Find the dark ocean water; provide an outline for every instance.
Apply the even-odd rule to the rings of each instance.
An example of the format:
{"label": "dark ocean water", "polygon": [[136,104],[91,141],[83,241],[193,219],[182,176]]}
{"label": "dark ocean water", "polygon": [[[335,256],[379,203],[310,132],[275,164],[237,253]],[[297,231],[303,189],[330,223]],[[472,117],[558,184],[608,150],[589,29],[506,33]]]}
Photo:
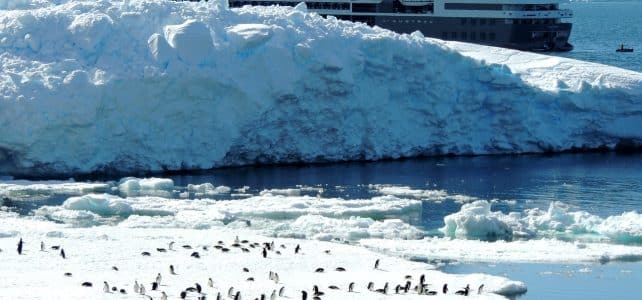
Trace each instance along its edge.
{"label": "dark ocean water", "polygon": [[[574,51],[557,55],[566,57],[611,65],[635,71],[642,72],[642,1],[593,1],[589,2],[573,2],[562,6],[574,10],[573,27],[570,39],[570,43],[574,45]],[[634,53],[616,53],[615,51],[622,43],[628,48],[634,48]]]}

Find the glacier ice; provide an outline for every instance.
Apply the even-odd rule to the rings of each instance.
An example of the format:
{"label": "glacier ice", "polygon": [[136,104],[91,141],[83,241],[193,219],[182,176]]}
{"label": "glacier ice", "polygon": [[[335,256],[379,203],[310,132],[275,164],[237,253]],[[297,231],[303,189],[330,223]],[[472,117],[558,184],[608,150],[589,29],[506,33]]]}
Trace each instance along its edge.
{"label": "glacier ice", "polygon": [[127,172],[196,169],[259,163],[314,162],[408,157],[420,155],[517,153],[567,150],[575,148],[615,147],[619,143],[641,144],[642,138],[636,126],[642,122],[642,73],[558,57],[424,38],[417,34],[399,35],[383,29],[321,17],[302,8],[264,7],[227,8],[224,0],[195,3],[154,0],[130,1],[34,0],[9,0],[0,9],[0,174],[48,176],[94,172]]}

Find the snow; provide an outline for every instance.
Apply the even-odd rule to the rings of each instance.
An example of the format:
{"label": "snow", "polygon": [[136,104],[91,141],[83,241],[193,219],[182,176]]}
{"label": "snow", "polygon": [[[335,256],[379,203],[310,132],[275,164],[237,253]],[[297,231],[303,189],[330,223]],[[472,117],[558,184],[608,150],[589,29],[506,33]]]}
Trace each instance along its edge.
{"label": "snow", "polygon": [[445,226],[439,230],[446,236],[453,238],[491,240],[502,239],[509,240],[521,238],[556,237],[563,239],[595,241],[594,240],[625,244],[642,244],[642,216],[635,211],[626,212],[618,216],[610,216],[605,219],[584,211],[572,211],[572,207],[560,202],[551,202],[547,210],[536,209],[529,209],[522,213],[516,212],[505,214],[499,211],[491,211],[491,203],[484,200],[479,200],[471,203],[464,204],[459,211],[444,218]]}
{"label": "snow", "polygon": [[[142,297],[132,292],[135,281],[145,285],[147,294],[158,300],[163,290],[170,299],[176,299],[180,291],[199,282],[208,297],[215,299],[217,291],[226,297],[228,289],[233,286],[235,291],[241,291],[242,299],[253,299],[265,293],[268,298],[272,291],[285,287],[284,297],[299,299],[301,290],[311,291],[313,285],[318,285],[326,294],[323,299],[417,299],[425,297],[412,293],[405,295],[384,295],[366,290],[366,284],[372,280],[379,289],[388,281],[393,287],[398,283],[405,283],[405,275],[411,275],[414,283],[424,273],[432,290],[438,289],[447,282],[452,290],[471,284],[473,288],[485,283],[484,294],[471,296],[478,299],[504,299],[498,293],[510,296],[526,292],[526,284],[501,277],[481,274],[452,275],[433,270],[430,265],[408,261],[375,253],[360,247],[334,243],[262,237],[239,230],[219,230],[143,229],[134,230],[108,226],[85,228],[67,228],[61,225],[22,218],[8,218],[0,224],[0,233],[8,228],[19,228],[18,235],[0,239],[0,257],[4,269],[12,272],[0,272],[0,288],[5,296],[10,295],[11,299],[111,299],[116,295],[103,292],[103,281],[127,291],[127,295],[117,295],[121,299],[138,299]],[[268,251],[267,258],[263,258],[259,249],[247,247],[251,252],[246,253],[231,245],[236,236],[251,243],[275,242],[275,250]],[[18,236],[25,241],[23,255],[18,255],[15,251]],[[152,291],[150,282],[154,281],[159,272],[162,277],[159,291]],[[219,240],[231,249],[227,254],[214,248]],[[59,251],[49,248],[59,244],[65,251],[67,259],[60,258]],[[156,248],[167,248],[170,241],[175,241],[174,251],[158,252]],[[270,270],[279,273],[279,283],[268,279]],[[355,281],[355,293],[347,293],[347,284]],[[380,270],[373,270],[374,261],[380,259]],[[82,287],[81,282],[93,282],[93,288]],[[169,274],[169,265],[174,265],[177,275]],[[301,246],[301,254],[293,254],[296,244]],[[40,251],[40,241],[45,243],[46,251]],[[213,279],[213,288],[207,285],[208,277]],[[143,251],[151,252],[149,257],[140,256]],[[200,258],[189,257],[194,252],[199,252]],[[340,290],[330,290],[328,285],[336,285]],[[313,272],[320,267],[326,270],[322,273]],[[346,268],[345,272],[334,271],[338,267]],[[183,249],[182,245],[191,245],[192,249]],[[67,272],[73,273],[70,278],[62,275]],[[443,298],[455,298],[453,294],[443,296]],[[247,277],[253,277],[255,281],[247,281]],[[250,272],[243,272],[245,266]]]}
{"label": "snow", "polygon": [[490,242],[475,240],[465,240],[433,237],[420,240],[403,240],[369,239],[360,240],[359,244],[372,250],[413,260],[431,262],[440,260],[470,262],[536,263],[582,263],[637,262],[642,261],[642,246],[618,245],[603,243],[593,243],[571,242],[552,239],[524,240],[507,242],[503,241]]}
{"label": "snow", "polygon": [[0,18],[0,174],[46,176],[98,172],[135,172],[197,169],[248,164],[369,160],[442,154],[485,154],[559,151],[577,148],[614,147],[619,143],[641,144],[642,136],[635,128],[641,119],[642,73],[558,57],[424,38],[419,34],[405,35],[308,13],[305,7],[247,7],[229,10],[224,0],[199,3],[153,0],[131,1],[2,0]]}

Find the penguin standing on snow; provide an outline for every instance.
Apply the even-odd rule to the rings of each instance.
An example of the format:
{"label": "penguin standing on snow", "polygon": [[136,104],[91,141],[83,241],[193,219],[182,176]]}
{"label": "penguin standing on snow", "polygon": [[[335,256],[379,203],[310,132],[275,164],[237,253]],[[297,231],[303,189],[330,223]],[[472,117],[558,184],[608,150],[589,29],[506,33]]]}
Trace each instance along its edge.
{"label": "penguin standing on snow", "polygon": [[208,281],[208,285],[209,287],[213,287],[213,282],[212,278],[209,278]]}
{"label": "penguin standing on snow", "polygon": [[167,300],[167,294],[163,291],[161,296],[161,300]]}
{"label": "penguin standing on snow", "polygon": [[39,250],[44,251],[45,251],[45,246],[44,242],[41,241],[41,249]]}
{"label": "penguin standing on snow", "polygon": [[442,290],[443,294],[447,294],[448,290],[447,284],[444,284]]}
{"label": "penguin standing on snow", "polygon": [[177,275],[175,272],[174,266],[172,265],[169,266],[170,274],[175,275]]}
{"label": "penguin standing on snow", "polygon": [[22,254],[23,246],[23,241],[21,237],[17,245],[18,246],[17,249],[18,254],[20,255]]}
{"label": "penguin standing on snow", "polygon": [[161,283],[161,280],[162,278],[160,273],[159,272],[156,278],[155,282],[159,287]]}
{"label": "penguin standing on snow", "polygon": [[301,291],[302,295],[302,299],[301,297],[302,300],[307,300],[307,292],[305,291]]}
{"label": "penguin standing on snow", "polygon": [[66,255],[64,250],[65,249],[61,248],[60,255],[63,259],[66,259]]}
{"label": "penguin standing on snow", "polygon": [[108,283],[105,281],[104,280],[103,292],[108,293],[110,292],[110,289]]}
{"label": "penguin standing on snow", "polygon": [[375,262],[374,267],[374,269],[378,269],[380,261],[378,258]]}

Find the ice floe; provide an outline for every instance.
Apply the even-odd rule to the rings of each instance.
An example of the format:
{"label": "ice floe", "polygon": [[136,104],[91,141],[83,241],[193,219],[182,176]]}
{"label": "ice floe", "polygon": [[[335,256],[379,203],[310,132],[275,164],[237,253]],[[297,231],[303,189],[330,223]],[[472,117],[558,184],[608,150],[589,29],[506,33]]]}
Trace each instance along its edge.
{"label": "ice floe", "polygon": [[499,211],[491,211],[491,202],[481,200],[462,205],[459,212],[444,217],[445,226],[439,230],[447,237],[466,239],[494,240],[501,239],[510,240],[522,238],[533,238],[552,237],[571,240],[600,241],[625,244],[642,244],[642,216],[634,211],[624,213],[618,216],[610,216],[605,219],[584,211],[572,211],[571,207],[561,202],[551,202],[547,210],[537,208],[529,209],[524,212],[513,212],[506,214]]}
{"label": "ice floe", "polygon": [[[485,284],[484,293],[474,296],[479,299],[503,299],[502,295],[510,296],[527,292],[526,284],[502,277],[480,274],[451,275],[434,270],[431,265],[408,261],[372,252],[364,248],[334,243],[274,238],[259,236],[238,229],[230,230],[221,229],[200,231],[177,229],[136,229],[107,226],[87,228],[69,228],[51,223],[43,227],[41,222],[22,218],[0,223],[0,232],[6,231],[7,227],[19,228],[16,235],[0,239],[0,257],[5,271],[0,272],[0,289],[4,295],[14,299],[112,299],[116,295],[103,292],[103,281],[127,292],[116,296],[120,299],[138,299],[142,297],[132,291],[135,281],[146,286],[146,294],[160,300],[161,291],[165,291],[170,299],[177,299],[180,291],[199,282],[208,298],[215,298],[219,291],[226,299],[228,289],[233,286],[235,292],[240,291],[243,299],[253,299],[263,294],[267,296],[284,286],[284,297],[299,299],[303,290],[310,292],[313,285],[318,285],[325,294],[324,299],[417,299],[426,297],[411,292],[404,295],[384,295],[366,290],[367,282],[373,282],[378,289],[388,282],[393,286],[406,281],[405,276],[410,275],[413,282],[418,281],[420,275],[425,274],[431,289],[435,290],[445,283],[455,290],[469,284],[473,287]],[[250,243],[274,242],[275,247],[263,259],[260,247],[248,247]],[[14,251],[18,236],[25,241],[23,255],[19,255]],[[153,291],[150,284],[160,272],[162,281],[159,290]],[[278,272],[279,282],[269,279],[269,271]],[[65,249],[66,259],[62,258],[52,245]],[[355,293],[348,293],[347,287],[350,282],[355,282]],[[374,261],[380,259],[379,271],[373,269]],[[82,282],[93,282],[93,287],[81,287]],[[217,250],[216,245],[228,248],[228,253]],[[237,236],[241,242],[239,247],[232,246]],[[173,265],[176,275],[169,274],[169,265]],[[294,249],[298,244],[301,248],[300,254],[295,254]],[[45,251],[40,251],[40,241],[45,244]],[[207,285],[208,277],[213,279],[212,287]],[[169,250],[169,242],[175,242],[173,250]],[[329,289],[329,285],[336,285],[339,290]],[[344,272],[335,271],[339,267],[345,268]],[[324,272],[314,272],[318,268],[324,268]],[[194,252],[198,252],[200,258],[194,258]],[[144,252],[149,252],[149,256],[140,256]],[[61,233],[52,237],[51,232]],[[183,249],[188,244],[192,249]]]}
{"label": "ice floe", "polygon": [[421,240],[395,240],[374,239],[360,240],[360,244],[373,250],[414,260],[429,262],[443,260],[449,261],[451,260],[469,262],[519,262],[542,263],[582,263],[586,262],[605,263],[613,261],[628,262],[635,262],[642,261],[642,247],[638,246],[595,243],[570,242],[551,239],[525,240],[507,242],[503,241],[490,242],[475,240],[466,240],[434,237]]}

